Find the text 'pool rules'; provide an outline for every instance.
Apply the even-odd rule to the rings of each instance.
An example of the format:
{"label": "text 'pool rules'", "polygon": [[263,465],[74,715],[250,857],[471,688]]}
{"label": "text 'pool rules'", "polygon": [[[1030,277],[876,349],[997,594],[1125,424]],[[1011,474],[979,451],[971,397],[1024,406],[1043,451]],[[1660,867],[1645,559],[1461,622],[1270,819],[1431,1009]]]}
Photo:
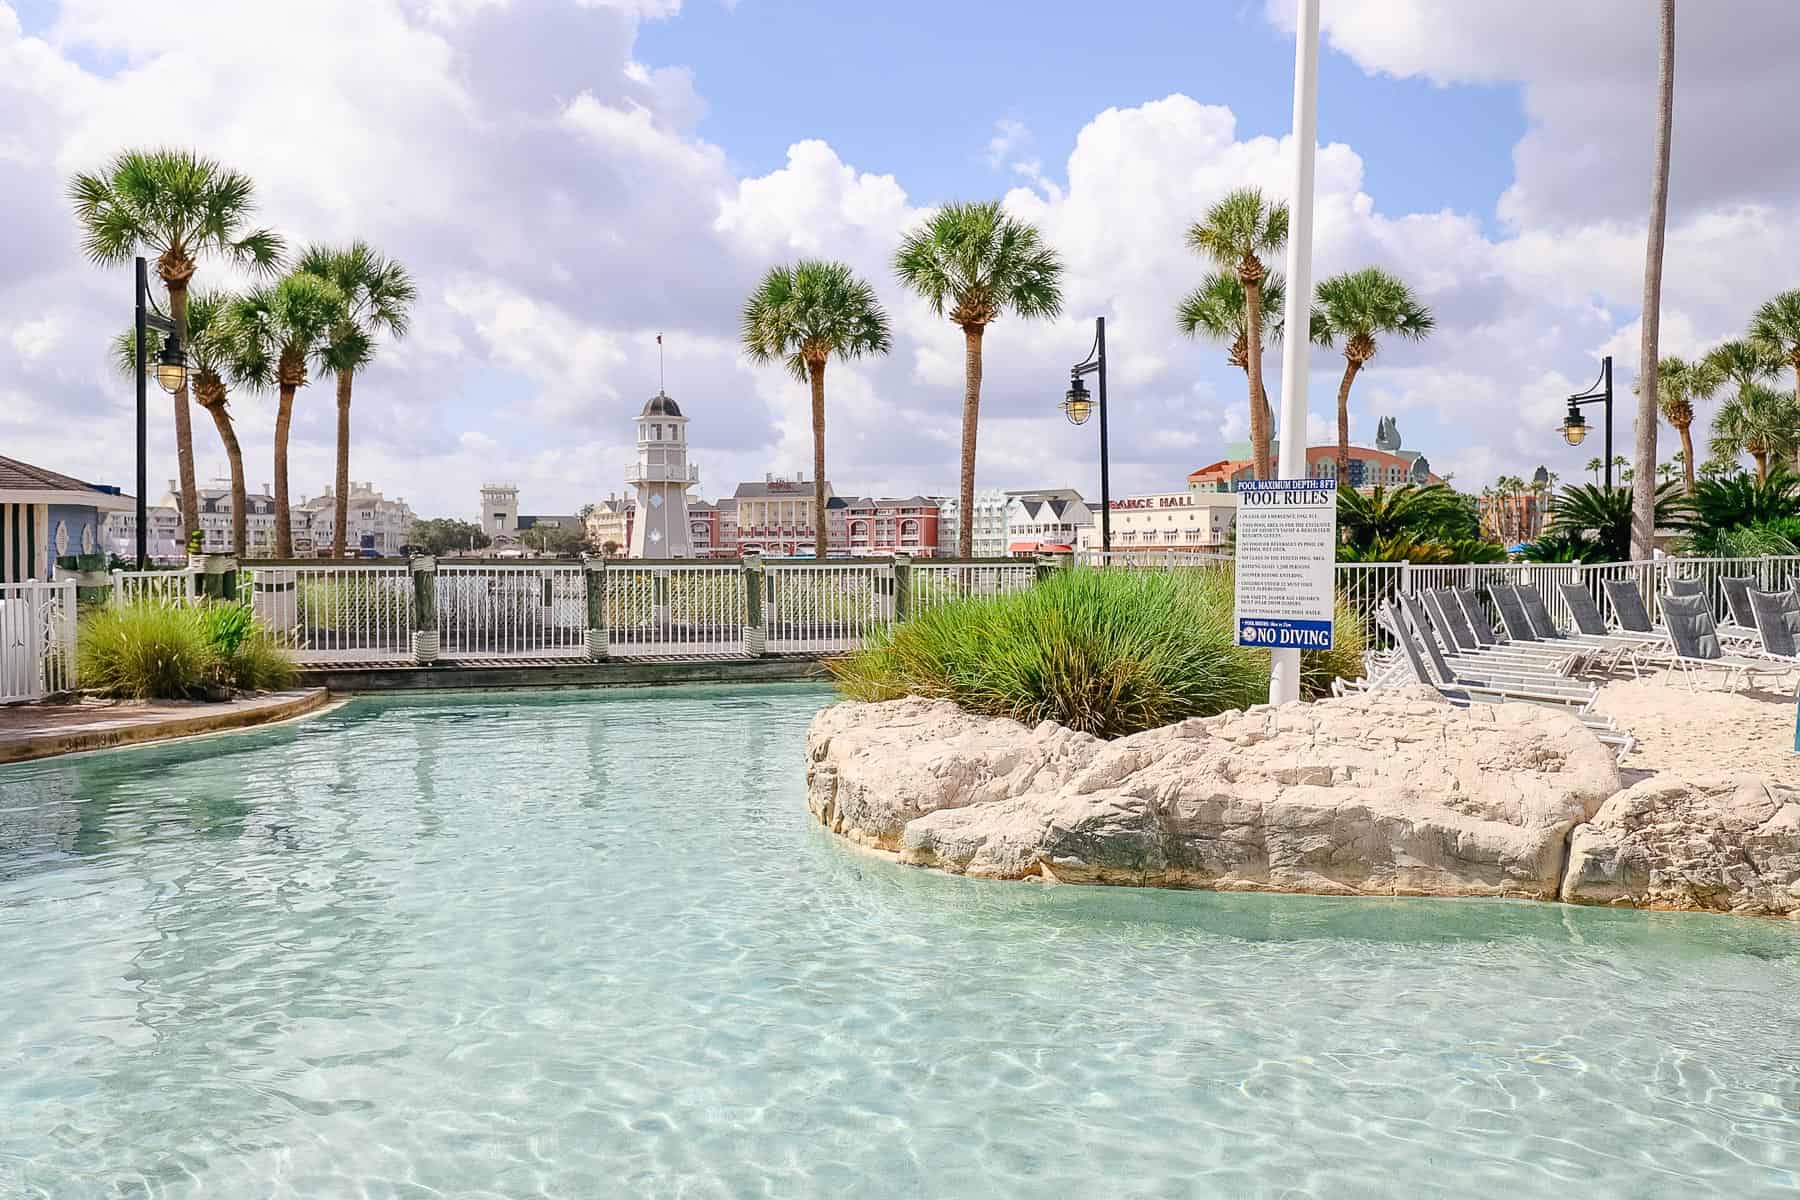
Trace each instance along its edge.
{"label": "text 'pool rules'", "polygon": [[1238,645],[1271,649],[1329,649],[1333,645],[1334,573],[1336,554],[1336,479],[1297,479],[1242,482],[1238,485],[1239,505],[1236,519],[1235,614]]}

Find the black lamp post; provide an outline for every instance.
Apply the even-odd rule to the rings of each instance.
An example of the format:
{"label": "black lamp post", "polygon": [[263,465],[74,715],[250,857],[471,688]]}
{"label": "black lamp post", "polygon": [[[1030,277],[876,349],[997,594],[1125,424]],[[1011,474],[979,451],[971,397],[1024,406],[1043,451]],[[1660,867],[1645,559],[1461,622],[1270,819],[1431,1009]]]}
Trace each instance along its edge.
{"label": "black lamp post", "polygon": [[[1110,553],[1110,493],[1107,406],[1105,326],[1103,316],[1096,319],[1096,338],[1088,357],[1071,368],[1070,386],[1060,407],[1072,424],[1083,425],[1097,408],[1099,415],[1101,502],[1101,544],[1104,566],[1104,556]],[[1082,378],[1089,374],[1098,374],[1098,398],[1090,397]]]}
{"label": "black lamp post", "polygon": [[1568,445],[1579,446],[1588,434],[1588,426],[1580,410],[1584,406],[1597,403],[1604,404],[1604,486],[1610,491],[1613,485],[1613,397],[1612,356],[1603,357],[1600,378],[1587,391],[1568,396],[1568,410],[1563,423],[1559,429]]}
{"label": "black lamp post", "polygon": [[178,392],[187,380],[186,357],[172,320],[153,310],[149,300],[147,262],[141,255],[135,259],[136,451],[137,525],[136,546],[139,571],[148,569],[147,536],[147,473],[146,450],[147,428],[147,342],[149,329],[153,328],[166,335],[157,357],[156,374],[159,385],[170,394]]}

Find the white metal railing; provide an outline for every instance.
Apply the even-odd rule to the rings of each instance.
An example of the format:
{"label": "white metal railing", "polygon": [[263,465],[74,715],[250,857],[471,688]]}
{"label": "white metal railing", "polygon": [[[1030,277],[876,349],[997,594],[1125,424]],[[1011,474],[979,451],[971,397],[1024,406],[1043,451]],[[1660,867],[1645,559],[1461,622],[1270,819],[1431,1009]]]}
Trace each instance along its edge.
{"label": "white metal railing", "polygon": [[197,594],[198,572],[185,569],[154,571],[137,571],[115,570],[110,573],[114,603],[150,602],[171,605],[185,604]]}
{"label": "white metal railing", "polygon": [[240,580],[240,595],[247,595],[256,614],[268,627],[290,637],[297,662],[409,662],[413,656],[414,596],[411,570],[404,564],[337,562],[325,561],[319,565],[303,564],[256,565],[245,569]]}
{"label": "white metal railing", "polygon": [[[1714,608],[1715,617],[1728,617],[1730,612],[1721,580],[1725,578],[1749,579],[1751,588],[1764,591],[1782,591],[1792,589],[1800,579],[1800,556],[1770,556],[1759,558],[1664,558],[1651,563],[1637,563],[1641,574],[1647,574],[1656,597],[1665,592],[1670,577],[1700,581]],[[1653,603],[1653,597],[1646,591],[1645,601],[1648,606]]]}
{"label": "white metal railing", "polygon": [[1334,575],[1337,599],[1357,613],[1370,637],[1376,640],[1378,648],[1387,648],[1389,641],[1386,631],[1376,623],[1375,617],[1380,605],[1409,588],[1409,563],[1376,562],[1372,563],[1336,563]]}
{"label": "white metal railing", "polygon": [[945,604],[970,598],[999,596],[1027,590],[1036,584],[1038,569],[1035,561],[1019,560],[1014,562],[961,564],[941,562],[914,562],[910,568],[910,614],[918,615]]}
{"label": "white metal railing", "polygon": [[0,704],[30,701],[71,690],[75,685],[76,619],[77,613],[75,584],[73,580],[0,584]]}
{"label": "white metal railing", "polygon": [[738,564],[633,564],[610,564],[604,574],[608,654],[617,657],[708,657],[735,656],[743,654],[746,595],[743,568]]}
{"label": "white metal railing", "polygon": [[438,564],[436,576],[436,602],[440,655],[446,659],[517,659],[585,657],[588,652],[585,572],[580,564]]}
{"label": "white metal railing", "polygon": [[768,562],[766,569],[767,592],[763,614],[769,653],[823,653],[856,650],[871,633],[890,625],[893,619],[894,579],[891,563],[819,562]]}

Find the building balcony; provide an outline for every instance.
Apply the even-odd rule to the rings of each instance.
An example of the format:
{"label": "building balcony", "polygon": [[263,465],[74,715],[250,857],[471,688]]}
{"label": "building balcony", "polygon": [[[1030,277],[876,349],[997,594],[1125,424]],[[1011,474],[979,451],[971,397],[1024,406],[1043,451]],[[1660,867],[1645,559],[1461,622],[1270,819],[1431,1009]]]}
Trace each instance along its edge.
{"label": "building balcony", "polygon": [[693,484],[699,482],[699,473],[697,465],[634,464],[626,472],[625,483],[632,485],[647,483],[672,483]]}

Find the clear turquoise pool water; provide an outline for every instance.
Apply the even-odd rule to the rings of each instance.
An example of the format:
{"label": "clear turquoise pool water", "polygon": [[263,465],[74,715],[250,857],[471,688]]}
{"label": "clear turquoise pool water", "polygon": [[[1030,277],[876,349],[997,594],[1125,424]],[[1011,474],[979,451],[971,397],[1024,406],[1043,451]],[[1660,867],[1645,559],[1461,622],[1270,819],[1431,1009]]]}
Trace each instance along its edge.
{"label": "clear turquoise pool water", "polygon": [[1800,930],[1776,923],[1481,902],[1372,902],[981,884],[899,868],[839,846],[804,816],[801,746],[819,691],[758,689],[367,703],[285,730],[0,770],[0,1197],[654,1197],[1749,1196],[1800,1187]]}

